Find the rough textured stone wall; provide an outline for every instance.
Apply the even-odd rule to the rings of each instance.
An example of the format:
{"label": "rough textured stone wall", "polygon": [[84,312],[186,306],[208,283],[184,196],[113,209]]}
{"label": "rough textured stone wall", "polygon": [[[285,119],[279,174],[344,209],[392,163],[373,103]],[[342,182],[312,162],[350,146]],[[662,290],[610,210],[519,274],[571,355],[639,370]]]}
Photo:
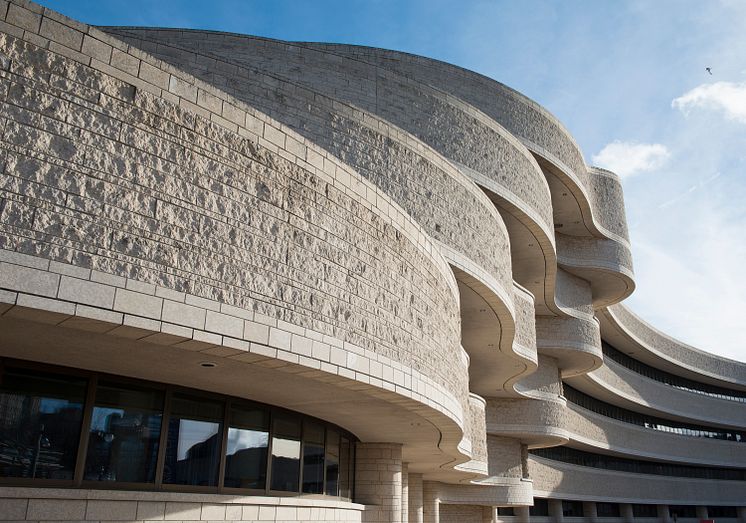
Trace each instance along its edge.
{"label": "rough textured stone wall", "polygon": [[[212,299],[335,336],[393,358],[432,377],[465,400],[466,380],[444,363],[459,359],[458,307],[447,277],[419,245],[364,201],[370,189],[362,185],[363,199],[335,186],[314,162],[335,172],[338,167],[258,114],[253,115],[182,78],[166,72],[156,60],[144,61],[109,42],[86,35],[81,28],[64,27],[48,37],[73,42],[79,53],[85,43],[89,54],[76,54],[61,44],[48,51],[34,39],[8,33],[0,35],[3,60],[0,128],[2,132],[2,248],[31,254]],[[23,9],[39,30],[43,15],[14,5],[8,17]],[[123,82],[129,62],[142,77]],[[252,136],[246,125],[264,130],[262,137]],[[169,90],[169,96],[159,96],[159,83]],[[228,118],[239,120],[244,137]],[[211,103],[220,107],[220,117],[209,109]],[[108,57],[109,65],[89,56]]]}
{"label": "rough textured stone wall", "polygon": [[327,50],[334,53],[373,63],[430,84],[470,103],[497,121],[513,134],[525,141],[533,151],[547,157],[567,172],[575,176],[591,201],[594,217],[602,227],[622,239],[628,238],[626,221],[620,189],[595,170],[587,168],[579,147],[570,134],[559,121],[544,108],[516,91],[494,80],[456,66],[423,57],[387,50],[344,45],[304,43],[307,47]]}
{"label": "rough textured stone wall", "polygon": [[[481,173],[504,188],[541,218],[543,226],[551,230],[551,200],[547,186],[535,162],[520,144],[494,122],[472,107],[414,80],[360,62],[282,42],[237,35],[212,34],[206,40],[200,31],[153,31],[128,29],[112,30],[134,44],[161,54],[165,60],[190,60],[189,53],[179,57],[167,44],[180,46],[251,68],[257,68],[321,92],[377,115],[423,141],[449,159]],[[200,66],[196,53],[189,67]]]}

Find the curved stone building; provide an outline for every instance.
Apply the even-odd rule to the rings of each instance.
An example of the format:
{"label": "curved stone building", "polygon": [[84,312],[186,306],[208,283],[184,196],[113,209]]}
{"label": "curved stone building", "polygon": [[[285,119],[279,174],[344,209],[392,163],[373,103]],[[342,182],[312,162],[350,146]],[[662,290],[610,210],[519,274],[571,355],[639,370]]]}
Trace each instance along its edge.
{"label": "curved stone building", "polygon": [[500,83],[449,64],[393,51],[342,45],[285,42],[217,32],[116,27],[94,28],[24,0],[0,1],[0,521],[249,521],[639,523],[715,520],[746,522],[746,365],[697,350],[660,333],[619,304],[635,287],[620,180],[613,173],[587,166],[575,141],[549,111]]}

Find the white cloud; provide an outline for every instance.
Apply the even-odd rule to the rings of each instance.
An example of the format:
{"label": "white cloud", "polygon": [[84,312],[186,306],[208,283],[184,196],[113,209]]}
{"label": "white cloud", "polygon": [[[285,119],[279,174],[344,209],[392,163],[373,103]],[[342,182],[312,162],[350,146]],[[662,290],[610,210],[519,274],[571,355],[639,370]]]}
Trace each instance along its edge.
{"label": "white cloud", "polygon": [[746,83],[717,82],[698,86],[672,101],[672,107],[678,109],[687,116],[692,108],[699,108],[719,110],[723,112],[728,119],[746,123]]}
{"label": "white cloud", "polygon": [[612,171],[624,178],[643,172],[654,170],[661,167],[671,155],[665,145],[657,144],[645,144],[633,142],[624,142],[616,140],[606,145],[598,154],[592,157],[593,164]]}

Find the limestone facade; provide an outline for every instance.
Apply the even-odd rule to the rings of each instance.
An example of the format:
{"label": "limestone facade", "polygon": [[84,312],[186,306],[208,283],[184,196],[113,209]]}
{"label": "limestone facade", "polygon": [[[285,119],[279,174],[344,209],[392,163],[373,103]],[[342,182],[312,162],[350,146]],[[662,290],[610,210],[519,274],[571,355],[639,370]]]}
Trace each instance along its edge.
{"label": "limestone facade", "polygon": [[[559,522],[630,523],[706,517],[746,522],[746,365],[686,346],[648,325],[619,303],[635,289],[621,184],[614,173],[588,166],[572,136],[546,109],[502,84],[452,65],[399,52],[332,44],[292,43],[218,32],[120,27],[94,28],[26,0],[0,1],[0,374],[85,380],[80,421],[69,464],[47,422],[27,429],[31,409],[40,417],[50,413],[20,381],[0,380],[0,521],[134,521]],[[165,392],[151,479],[131,483],[88,470],[96,451],[98,392],[110,381]],[[180,486],[167,480],[179,394],[222,403],[215,437],[177,452],[181,464],[210,451],[217,457],[211,481]],[[233,405],[261,403],[273,421],[253,441],[268,440],[261,486],[230,486],[228,449],[237,444]],[[572,403],[567,385],[590,398],[585,406]],[[295,486],[273,486],[272,475],[295,478]],[[277,420],[296,419],[298,436]],[[31,398],[14,411],[14,397]]]}

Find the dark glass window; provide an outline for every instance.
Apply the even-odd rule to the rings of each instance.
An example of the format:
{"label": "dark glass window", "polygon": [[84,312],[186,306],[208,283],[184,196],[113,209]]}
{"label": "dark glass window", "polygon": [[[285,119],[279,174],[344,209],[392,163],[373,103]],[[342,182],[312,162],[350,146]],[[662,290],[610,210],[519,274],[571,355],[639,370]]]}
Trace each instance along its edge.
{"label": "dark glass window", "polygon": [[656,505],[644,504],[632,504],[633,517],[638,518],[657,518],[658,514]]}
{"label": "dark glass window", "polygon": [[92,412],[84,478],[85,480],[151,483],[155,481],[155,477],[163,411],[164,393],[160,391],[105,381],[100,381],[97,386],[95,404]]}
{"label": "dark glass window", "polygon": [[515,511],[513,507],[498,507],[497,509],[498,515],[503,516],[510,517],[514,517],[515,515]]}
{"label": "dark glass window", "polygon": [[222,443],[222,423],[224,406],[222,402],[176,394],[172,397],[163,479],[164,483],[185,485],[208,486],[216,486],[220,459],[220,451]]}
{"label": "dark glass window", "polygon": [[543,498],[534,498],[534,504],[529,507],[529,515],[539,517],[549,517],[549,511],[548,500]]}
{"label": "dark glass window", "polygon": [[565,384],[564,389],[565,396],[568,401],[583,408],[607,417],[650,429],[685,436],[717,439],[740,442],[746,442],[746,432],[729,429],[723,429],[675,421],[634,412],[614,405],[603,402]]}
{"label": "dark glass window", "polygon": [[340,458],[340,436],[337,431],[329,429],[327,433],[326,464],[326,494],[335,496],[339,494],[339,480]]}
{"label": "dark glass window", "polygon": [[264,489],[266,485],[266,478],[269,437],[269,414],[266,410],[256,407],[249,407],[234,405],[231,409],[227,441],[224,486],[236,488]]}
{"label": "dark glass window", "polygon": [[325,450],[324,446],[325,434],[325,430],[323,426],[317,423],[305,421],[303,435],[303,487],[302,491],[305,493],[322,494],[324,491],[324,462]]}
{"label": "dark glass window", "polygon": [[73,480],[80,438],[87,383],[86,379],[11,367],[2,368],[0,386],[0,476],[9,477],[66,480]]}
{"label": "dark glass window", "polygon": [[530,455],[577,465],[602,469],[634,473],[648,474],[677,477],[688,477],[706,479],[714,479],[738,481],[746,481],[746,469],[709,467],[673,464],[660,462],[631,459],[583,451],[564,446],[531,450]]}
{"label": "dark glass window", "polygon": [[301,426],[300,421],[297,417],[287,414],[279,413],[274,416],[273,425],[271,477],[271,490],[293,492],[299,492],[301,445]]}
{"label": "dark glass window", "polygon": [[353,477],[354,448],[350,440],[342,435],[340,442],[340,453],[339,476],[339,495],[343,497],[352,498],[352,485],[354,480]]}
{"label": "dark glass window", "polygon": [[239,488],[246,494],[285,492],[352,497],[354,488],[354,436],[320,420],[242,399],[126,378],[79,371],[72,375],[64,368],[0,358],[0,478],[7,478],[2,483],[24,485],[54,481],[61,486],[91,486],[95,482],[99,487],[178,490],[177,485],[189,486],[181,491],[222,492],[232,495]]}
{"label": "dark glass window", "polygon": [[601,502],[596,502],[596,508],[597,516],[600,517],[616,518],[620,517],[620,508],[617,503]]}
{"label": "dark glass window", "polygon": [[680,505],[678,506],[669,506],[669,513],[671,518],[697,518],[696,507],[694,506],[684,506]]}
{"label": "dark glass window", "polygon": [[567,500],[563,500],[562,503],[563,517],[584,517],[583,505],[581,501]]}
{"label": "dark glass window", "polygon": [[669,373],[653,367],[633,358],[617,349],[606,342],[602,341],[602,348],[604,356],[609,358],[619,364],[639,374],[678,389],[694,393],[731,401],[746,402],[746,391],[739,391],[720,387],[699,382]]}
{"label": "dark glass window", "polygon": [[733,506],[708,506],[707,509],[709,518],[738,518],[737,507]]}

